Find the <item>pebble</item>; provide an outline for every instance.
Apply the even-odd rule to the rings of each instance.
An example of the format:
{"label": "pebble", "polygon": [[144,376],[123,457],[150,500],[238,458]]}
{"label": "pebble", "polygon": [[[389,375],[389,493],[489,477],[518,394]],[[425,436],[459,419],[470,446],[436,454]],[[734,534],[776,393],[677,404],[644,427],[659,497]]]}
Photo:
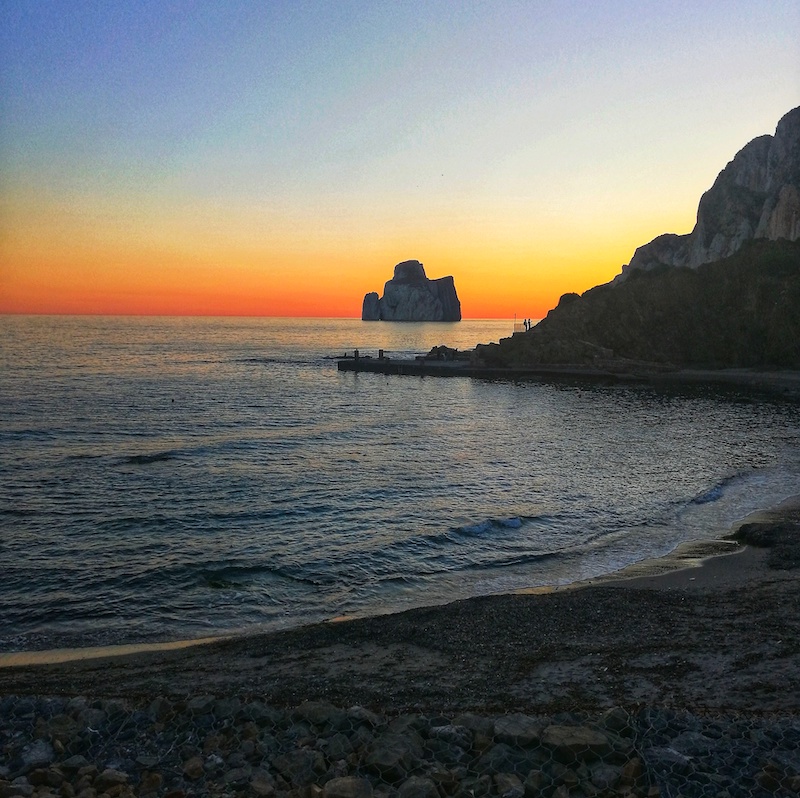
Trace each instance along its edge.
{"label": "pebble", "polygon": [[570,798],[574,795],[637,798],[679,795],[685,798],[797,795],[800,788],[800,719],[793,717],[706,716],[649,708],[630,713],[619,706],[597,717],[566,715],[543,717],[515,712],[497,715],[463,714],[453,717],[415,713],[388,717],[363,707],[340,708],[323,702],[306,702],[288,710],[271,707],[262,701],[203,695],[179,701],[161,696],[140,707],[116,701],[5,696],[0,699],[0,798],[99,798],[221,796],[239,795],[266,798]]}

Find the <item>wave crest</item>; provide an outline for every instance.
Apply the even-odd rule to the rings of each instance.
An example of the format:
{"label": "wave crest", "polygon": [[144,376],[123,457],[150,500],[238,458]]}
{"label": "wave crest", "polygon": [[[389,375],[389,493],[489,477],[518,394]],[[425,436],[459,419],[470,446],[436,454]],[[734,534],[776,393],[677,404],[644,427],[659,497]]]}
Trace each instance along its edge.
{"label": "wave crest", "polygon": [[461,526],[453,528],[451,531],[457,534],[461,534],[467,536],[473,536],[485,534],[493,529],[518,529],[522,527],[523,521],[519,516],[504,518],[490,518],[475,524]]}
{"label": "wave crest", "polygon": [[123,462],[126,464],[139,465],[143,465],[176,459],[177,453],[171,450],[149,454],[142,454],[130,455],[124,458]]}

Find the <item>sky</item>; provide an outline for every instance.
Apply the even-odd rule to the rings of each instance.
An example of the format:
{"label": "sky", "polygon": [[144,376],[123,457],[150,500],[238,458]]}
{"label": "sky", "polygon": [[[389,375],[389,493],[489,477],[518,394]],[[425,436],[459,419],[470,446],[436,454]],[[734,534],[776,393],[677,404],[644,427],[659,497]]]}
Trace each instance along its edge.
{"label": "sky", "polygon": [[773,132],[780,117],[800,103],[800,4],[795,0],[670,1],[457,0],[225,0],[3,0],[0,4],[0,313],[52,313],[359,317],[364,293],[382,290],[398,261],[420,259],[430,278],[453,274],[465,318],[542,317],[565,292],[580,292],[615,277],[637,248],[663,232],[690,232],[700,196],[739,149],[756,136]]}

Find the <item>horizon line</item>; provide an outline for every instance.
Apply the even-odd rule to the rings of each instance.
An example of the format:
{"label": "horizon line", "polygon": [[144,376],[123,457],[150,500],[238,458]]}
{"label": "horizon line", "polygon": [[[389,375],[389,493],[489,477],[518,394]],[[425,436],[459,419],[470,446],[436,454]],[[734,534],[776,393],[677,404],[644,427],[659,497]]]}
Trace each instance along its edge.
{"label": "horizon line", "polygon": [[[48,312],[26,311],[0,311],[0,316],[72,317],[89,317],[100,318],[104,317],[127,318],[265,318],[288,319],[313,319],[356,320],[371,324],[376,323],[374,320],[366,321],[357,316],[296,315],[262,314],[164,313],[124,313],[102,312]],[[461,321],[509,321],[513,323],[517,318],[528,318],[519,314],[506,317],[463,317],[458,321],[415,321],[377,320],[383,322],[404,324],[411,323],[455,324]]]}

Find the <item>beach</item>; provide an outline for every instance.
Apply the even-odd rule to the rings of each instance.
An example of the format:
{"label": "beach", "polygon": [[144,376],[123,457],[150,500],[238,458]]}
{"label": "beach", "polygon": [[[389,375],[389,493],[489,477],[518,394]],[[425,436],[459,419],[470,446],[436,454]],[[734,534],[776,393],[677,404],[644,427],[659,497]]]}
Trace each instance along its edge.
{"label": "beach", "polygon": [[121,655],[0,669],[0,691],[5,694],[85,694],[142,699],[158,695],[184,696],[201,692],[259,696],[274,705],[291,706],[307,700],[326,700],[342,705],[356,704],[396,712],[414,709],[449,711],[593,711],[615,706],[640,704],[753,711],[800,710],[800,595],[795,567],[800,559],[800,501],[792,499],[773,509],[751,515],[733,530],[773,530],[775,537],[748,546],[734,540],[695,542],[659,559],[644,562],[603,578],[568,586],[480,597],[399,613],[321,623],[268,634],[246,636],[150,651],[127,647]]}
{"label": "beach", "polygon": [[[467,795],[571,795],[580,780],[582,795],[664,795],[675,782],[685,795],[770,795],[800,787],[800,768],[795,749],[800,708],[800,624],[798,582],[800,506],[796,500],[747,518],[735,534],[741,541],[713,541],[686,546],[668,558],[582,585],[483,597],[389,615],[312,625],[292,630],[205,643],[172,650],[149,651],[51,664],[0,668],[0,692],[11,751],[4,795],[33,795],[36,779],[67,784],[83,768],[83,782],[98,795],[117,778],[115,794],[164,794],[170,783],[183,794],[226,794],[225,785],[257,794],[376,794]],[[157,745],[165,733],[173,740],[165,759],[140,752]],[[45,747],[38,768],[24,764],[24,754]],[[704,792],[713,775],[728,791]],[[706,748],[689,756],[681,747],[701,741]],[[269,738],[273,751],[244,743]],[[19,723],[31,734],[26,747]],[[344,754],[328,755],[340,743]]]}
{"label": "beach", "polygon": [[739,546],[736,553],[707,559],[701,565],[650,576],[605,580],[572,589],[482,597],[397,614],[314,625],[276,633],[224,640],[175,650],[156,651],[46,665],[0,669],[0,691],[5,694],[86,695],[144,700],[158,695],[185,696],[199,693],[259,696],[272,705],[287,707],[309,700],[325,700],[341,706],[360,705],[385,711],[533,711],[543,713],[602,710],[614,706],[651,705],[743,711],[797,711],[800,707],[800,622],[796,571],[769,567],[769,549]]}

